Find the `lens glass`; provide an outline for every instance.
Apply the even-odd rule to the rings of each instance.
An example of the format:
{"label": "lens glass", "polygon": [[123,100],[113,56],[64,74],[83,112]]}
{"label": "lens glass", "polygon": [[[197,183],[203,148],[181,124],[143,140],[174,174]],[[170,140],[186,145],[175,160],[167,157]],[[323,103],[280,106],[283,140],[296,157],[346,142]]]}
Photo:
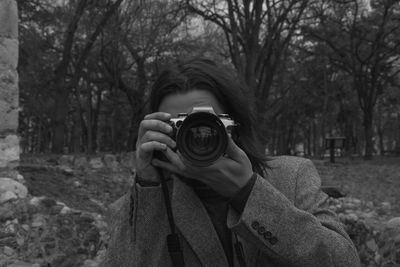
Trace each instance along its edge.
{"label": "lens glass", "polygon": [[186,159],[196,166],[206,166],[211,164],[219,158],[224,153],[227,146],[227,135],[223,124],[217,116],[213,114],[204,112],[197,112],[189,115],[183,122],[177,133],[177,143],[178,149]]}
{"label": "lens glass", "polygon": [[200,125],[196,127],[196,126],[190,128],[187,135],[185,136],[186,138],[185,142],[192,152],[192,153],[200,156],[209,155],[213,153],[218,146],[219,141],[220,137],[216,129],[206,125]]}

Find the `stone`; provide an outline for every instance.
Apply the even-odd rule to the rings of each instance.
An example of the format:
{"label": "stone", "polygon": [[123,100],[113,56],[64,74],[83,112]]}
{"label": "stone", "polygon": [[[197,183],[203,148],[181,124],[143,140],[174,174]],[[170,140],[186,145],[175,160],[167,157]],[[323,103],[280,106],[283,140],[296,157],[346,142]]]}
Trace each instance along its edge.
{"label": "stone", "polygon": [[14,212],[11,208],[3,206],[0,206],[0,222],[7,221],[5,220],[12,219],[14,216]]}
{"label": "stone", "polygon": [[123,167],[131,169],[131,168],[135,168],[136,164],[136,156],[135,152],[128,152],[126,153],[122,153],[120,156],[120,163]]}
{"label": "stone", "polygon": [[74,161],[74,156],[72,155],[62,155],[58,160],[58,164],[62,166],[72,166]]}
{"label": "stone", "polygon": [[102,158],[99,158],[95,157],[97,158],[92,158],[89,162],[89,163],[91,167],[91,168],[95,169],[99,169],[104,167],[104,165],[101,159]]}
{"label": "stone", "polygon": [[15,254],[15,250],[12,248],[8,246],[4,246],[3,249],[3,253],[8,256],[11,256]]}
{"label": "stone", "polygon": [[17,6],[16,1],[12,0],[1,0],[0,3],[0,37],[4,37],[17,39],[18,37],[18,25]]}
{"label": "stone", "polygon": [[19,144],[19,140],[18,136],[14,135],[8,135],[5,139],[0,138],[0,168],[3,168],[8,167],[10,162],[20,161],[19,160],[19,155],[20,151]]}
{"label": "stone", "polygon": [[396,235],[400,234],[400,217],[395,217],[386,222],[384,231],[387,232],[388,232],[392,235]]}
{"label": "stone", "polygon": [[99,265],[99,263],[93,260],[89,259],[88,259],[84,261],[83,266],[84,267],[98,267]]}
{"label": "stone", "polygon": [[103,161],[106,167],[109,168],[113,170],[117,170],[119,166],[118,162],[115,155],[109,154],[105,154],[103,157]]}
{"label": "stone", "polygon": [[65,206],[61,209],[60,214],[67,214],[72,212],[71,208],[70,208],[66,206]]}
{"label": "stone", "polygon": [[8,267],[40,267],[40,264],[38,263],[30,263],[17,260],[18,261],[15,261],[9,265],[6,266]]}
{"label": "stone", "polygon": [[64,165],[62,165],[58,167],[60,171],[64,174],[70,176],[74,174],[72,173],[74,173],[72,168],[68,166]]}
{"label": "stone", "polygon": [[7,67],[14,70],[17,68],[18,60],[18,46],[19,44],[17,39],[4,38],[0,38],[0,63],[3,67]]}
{"label": "stone", "polygon": [[366,242],[366,246],[371,250],[373,251],[377,251],[379,249],[374,239],[371,239]]}
{"label": "stone", "polygon": [[13,192],[9,191],[5,191],[1,192],[0,190],[0,204],[2,204],[8,202],[8,201],[18,199],[18,196]]}
{"label": "stone", "polygon": [[86,157],[84,156],[78,156],[80,157],[75,157],[74,161],[73,163],[76,168],[82,169],[86,169],[88,166],[88,162]]}
{"label": "stone", "polygon": [[29,200],[29,204],[33,206],[38,207],[40,206],[42,200],[46,198],[43,196],[41,197],[33,197]]}
{"label": "stone", "polygon": [[31,225],[31,227],[35,228],[44,227],[46,225],[46,221],[45,217],[41,214],[34,214],[33,217]]}
{"label": "stone", "polygon": [[8,178],[0,178],[0,192],[3,191],[8,191],[12,192],[19,198],[26,198],[28,191],[26,187],[22,184],[12,179]]}
{"label": "stone", "polygon": [[26,224],[22,224],[21,227],[21,228],[27,232],[31,231],[30,230],[30,226]]}
{"label": "stone", "polygon": [[23,183],[21,184],[25,183],[25,179],[24,178],[21,174],[17,174],[17,178],[16,178],[18,182]]}

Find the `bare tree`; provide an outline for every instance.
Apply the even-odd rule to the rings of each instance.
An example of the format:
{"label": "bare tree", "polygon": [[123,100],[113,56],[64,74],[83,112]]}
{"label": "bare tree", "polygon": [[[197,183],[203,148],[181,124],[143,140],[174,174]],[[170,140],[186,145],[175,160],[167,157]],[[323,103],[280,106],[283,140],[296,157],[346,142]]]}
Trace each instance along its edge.
{"label": "bare tree", "polygon": [[371,159],[373,152],[373,122],[376,103],[384,90],[400,70],[393,70],[393,63],[399,59],[400,45],[400,13],[400,9],[396,1],[371,1],[372,7],[363,6],[361,1],[354,0],[343,3],[334,1],[321,1],[320,8],[313,11],[318,18],[317,26],[303,28],[315,40],[325,43],[330,48],[330,62],[340,70],[346,72],[352,77],[353,87],[357,94],[360,107],[363,113],[363,123],[365,138],[365,159]]}

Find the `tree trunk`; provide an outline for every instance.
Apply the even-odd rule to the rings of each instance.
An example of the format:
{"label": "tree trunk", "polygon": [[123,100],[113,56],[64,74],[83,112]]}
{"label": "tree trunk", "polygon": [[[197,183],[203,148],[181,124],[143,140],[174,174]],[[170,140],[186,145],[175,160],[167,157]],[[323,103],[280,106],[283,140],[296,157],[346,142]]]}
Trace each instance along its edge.
{"label": "tree trunk", "polygon": [[373,123],[372,111],[368,110],[367,109],[364,113],[364,124],[365,144],[365,152],[364,159],[367,160],[371,160],[373,155],[373,139],[372,141],[373,135],[373,128],[372,121]]}
{"label": "tree trunk", "polygon": [[[59,89],[55,99],[55,111],[53,124],[52,147],[52,153],[63,153],[64,147],[64,140],[65,136],[64,134],[66,129],[65,125],[65,121],[68,114],[68,107],[69,109],[68,100],[69,94],[65,88],[63,89]],[[61,82],[57,85],[62,88]]]}
{"label": "tree trunk", "polygon": [[87,85],[88,94],[87,97],[87,119],[86,123],[87,135],[87,144],[86,148],[87,148],[86,152],[89,154],[93,153],[93,144],[92,125],[92,97],[90,85]]}

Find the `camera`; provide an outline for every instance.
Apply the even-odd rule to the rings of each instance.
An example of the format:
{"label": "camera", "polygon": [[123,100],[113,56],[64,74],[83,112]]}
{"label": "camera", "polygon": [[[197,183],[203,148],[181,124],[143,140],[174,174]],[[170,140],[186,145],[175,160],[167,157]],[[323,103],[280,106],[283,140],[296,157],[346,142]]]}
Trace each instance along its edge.
{"label": "camera", "polygon": [[202,167],[211,165],[223,155],[224,155],[228,144],[229,136],[236,136],[236,127],[237,125],[231,117],[227,114],[216,114],[211,106],[205,106],[203,107],[194,107],[191,113],[180,113],[177,118],[172,118],[169,122],[173,129],[172,138],[176,141],[178,150],[185,159],[193,165]]}

